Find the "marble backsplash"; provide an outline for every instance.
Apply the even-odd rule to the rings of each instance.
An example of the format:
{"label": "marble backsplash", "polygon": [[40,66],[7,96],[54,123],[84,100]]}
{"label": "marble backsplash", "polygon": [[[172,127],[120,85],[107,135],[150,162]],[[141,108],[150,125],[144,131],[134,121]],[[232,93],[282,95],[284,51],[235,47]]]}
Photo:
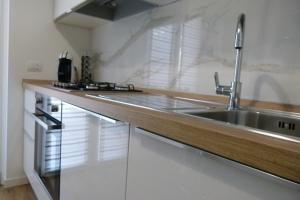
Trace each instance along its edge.
{"label": "marble backsplash", "polygon": [[242,98],[252,99],[300,105],[300,90],[297,86],[300,82],[300,26],[299,22],[300,16],[300,0],[183,0],[179,0],[174,3],[128,18],[115,22],[103,25],[94,30],[92,40],[93,48],[99,55],[93,72],[95,81],[112,81],[124,83],[133,83],[139,86],[161,88],[213,95],[215,94],[213,74],[218,70],[222,84],[229,84],[233,80],[235,51],[233,46],[237,18],[240,13],[246,13],[246,31],[243,63],[241,80],[243,84],[242,89]]}

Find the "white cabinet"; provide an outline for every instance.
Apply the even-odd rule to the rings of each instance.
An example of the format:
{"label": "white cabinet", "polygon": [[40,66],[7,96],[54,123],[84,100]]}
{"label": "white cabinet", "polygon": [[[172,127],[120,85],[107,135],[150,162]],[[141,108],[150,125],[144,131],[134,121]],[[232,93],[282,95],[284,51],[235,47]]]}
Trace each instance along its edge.
{"label": "white cabinet", "polygon": [[41,182],[40,179],[34,169],[34,165],[35,145],[35,120],[33,116],[33,113],[35,113],[36,96],[35,92],[31,90],[25,89],[24,94],[24,143],[23,162],[23,166],[26,176],[32,187],[37,198],[43,200],[50,200],[50,198],[45,188]]}
{"label": "white cabinet", "polygon": [[34,112],[30,112],[26,110],[24,112],[24,130],[26,135],[27,133],[28,137],[29,137],[33,140],[35,136],[35,118],[34,120],[32,113]]}
{"label": "white cabinet", "polygon": [[25,89],[24,94],[24,109],[30,113],[34,113],[35,111],[35,105],[36,101],[35,92],[31,90]]}
{"label": "white cabinet", "polygon": [[34,170],[34,140],[29,134],[25,132],[24,137],[24,171],[26,175],[29,179],[33,176]]}
{"label": "white cabinet", "polygon": [[128,163],[127,200],[205,200],[215,200],[219,199],[226,200],[238,199],[249,200],[253,200],[257,199],[264,200],[296,200],[300,199],[300,190],[299,185],[272,176],[237,163],[203,151],[184,145],[139,129],[132,129],[130,136],[130,142]]}
{"label": "white cabinet", "polygon": [[126,184],[127,162],[129,131],[129,124],[99,115],[65,103],[63,103],[62,122],[64,126],[62,133],[61,164],[61,176],[60,199],[65,200],[81,200],[90,199],[119,200],[125,200]]}
{"label": "white cabinet", "polygon": [[61,17],[61,16],[71,12],[74,8],[82,4],[83,3],[89,1],[87,0],[54,0],[54,17],[55,19]]}
{"label": "white cabinet", "polygon": [[25,130],[24,139],[24,171],[32,187],[37,198],[41,200],[49,200],[51,199],[48,194],[49,193],[45,192],[45,189],[39,178],[37,174],[34,170],[34,148],[35,150],[34,138],[32,138]]}
{"label": "white cabinet", "polygon": [[35,92],[26,89],[24,92],[24,156],[24,163],[23,161],[24,166],[24,170],[28,178],[32,176],[34,171],[34,143],[35,125],[35,121],[31,114],[35,112],[35,103],[36,101],[35,96]]}

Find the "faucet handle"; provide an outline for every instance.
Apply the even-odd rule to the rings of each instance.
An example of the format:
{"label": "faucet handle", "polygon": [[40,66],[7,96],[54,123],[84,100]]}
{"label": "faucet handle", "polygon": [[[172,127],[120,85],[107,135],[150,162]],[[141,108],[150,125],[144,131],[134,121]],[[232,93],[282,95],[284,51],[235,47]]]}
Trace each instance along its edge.
{"label": "faucet handle", "polygon": [[219,77],[218,72],[215,72],[214,76],[216,88],[216,93],[219,94],[229,96],[231,92],[231,86],[228,86],[220,85]]}

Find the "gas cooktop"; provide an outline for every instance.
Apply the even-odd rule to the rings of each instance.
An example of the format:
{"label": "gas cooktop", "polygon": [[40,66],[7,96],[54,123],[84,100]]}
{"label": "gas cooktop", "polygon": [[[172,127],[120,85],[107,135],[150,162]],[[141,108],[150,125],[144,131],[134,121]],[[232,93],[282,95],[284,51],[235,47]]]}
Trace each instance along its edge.
{"label": "gas cooktop", "polygon": [[54,82],[52,83],[53,87],[67,91],[108,91],[127,92],[143,92],[140,90],[136,90],[133,84],[120,84],[108,82],[95,82],[87,84],[83,83],[68,83],[58,82]]}

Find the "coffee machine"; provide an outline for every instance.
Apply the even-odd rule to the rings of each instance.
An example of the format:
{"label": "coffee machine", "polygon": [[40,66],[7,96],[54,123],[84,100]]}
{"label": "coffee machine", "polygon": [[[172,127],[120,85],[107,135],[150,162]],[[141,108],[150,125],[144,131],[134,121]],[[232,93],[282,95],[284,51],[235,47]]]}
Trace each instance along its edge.
{"label": "coffee machine", "polygon": [[64,83],[68,83],[72,82],[72,58],[69,56],[68,51],[63,52],[65,53],[60,54],[59,60],[58,71],[58,81]]}

